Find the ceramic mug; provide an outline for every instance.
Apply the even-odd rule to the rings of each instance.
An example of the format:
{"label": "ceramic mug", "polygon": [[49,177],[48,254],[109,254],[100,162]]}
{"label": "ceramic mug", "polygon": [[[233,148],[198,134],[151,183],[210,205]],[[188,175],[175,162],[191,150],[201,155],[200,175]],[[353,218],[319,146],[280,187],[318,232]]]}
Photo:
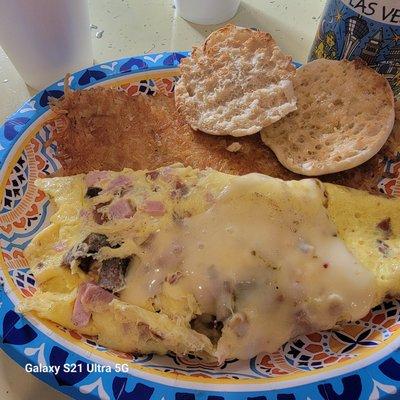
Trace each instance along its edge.
{"label": "ceramic mug", "polygon": [[328,0],[324,9],[316,36],[309,54],[309,61],[320,58],[335,59],[362,59],[369,65],[387,78],[396,96],[400,96],[400,0]]}

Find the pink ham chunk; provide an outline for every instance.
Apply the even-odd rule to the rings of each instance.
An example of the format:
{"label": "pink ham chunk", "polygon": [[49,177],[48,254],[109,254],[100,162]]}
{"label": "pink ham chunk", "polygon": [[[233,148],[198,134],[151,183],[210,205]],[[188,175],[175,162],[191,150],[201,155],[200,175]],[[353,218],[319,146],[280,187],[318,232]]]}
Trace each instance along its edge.
{"label": "pink ham chunk", "polygon": [[146,200],[143,204],[142,206],[142,210],[146,213],[152,216],[160,216],[164,215],[166,211],[165,206],[162,202],[158,201],[151,200]]}
{"label": "pink ham chunk", "polygon": [[81,301],[83,305],[90,309],[110,303],[114,298],[113,294],[99,286],[95,284],[91,283],[86,283],[86,288],[82,294]]}
{"label": "pink ham chunk", "polygon": [[90,311],[95,308],[109,303],[113,300],[114,296],[109,292],[105,290],[99,286],[89,282],[85,282],[80,285],[78,289],[77,295],[74,306],[72,316],[72,322],[76,327],[81,328],[87,326],[90,320],[92,312]]}
{"label": "pink ham chunk", "polygon": [[66,249],[67,247],[67,242],[65,240],[61,240],[61,241],[56,242],[53,247],[54,250],[58,252],[60,252]]}
{"label": "pink ham chunk", "polygon": [[86,175],[85,180],[85,182],[88,187],[92,187],[99,183],[102,180],[108,177],[109,174],[108,171],[91,171]]}
{"label": "pink ham chunk", "polygon": [[135,210],[132,206],[129,200],[125,199],[121,199],[114,201],[109,207],[108,213],[110,219],[118,219],[129,218],[133,216],[135,212]]}
{"label": "pink ham chunk", "polygon": [[106,189],[108,191],[112,191],[115,189],[119,188],[132,186],[132,180],[128,177],[124,175],[120,175],[112,180],[111,181],[108,185]]}
{"label": "pink ham chunk", "polygon": [[77,296],[74,304],[72,316],[72,322],[76,327],[81,328],[86,326],[89,322],[91,315],[92,314],[84,309],[81,299],[83,293],[86,289],[85,283],[80,285],[78,289]]}

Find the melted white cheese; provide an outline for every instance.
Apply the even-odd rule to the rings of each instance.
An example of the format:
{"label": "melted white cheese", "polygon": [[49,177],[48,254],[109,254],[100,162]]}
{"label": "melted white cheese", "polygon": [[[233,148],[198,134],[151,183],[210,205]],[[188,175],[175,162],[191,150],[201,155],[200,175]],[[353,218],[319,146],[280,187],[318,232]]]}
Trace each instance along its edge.
{"label": "melted white cheese", "polygon": [[157,233],[150,245],[129,271],[127,277],[126,288],[121,294],[121,300],[143,306],[147,300],[162,292],[166,280],[179,270],[180,278],[172,283],[184,292],[193,294],[199,305],[201,312],[214,315],[225,322],[222,335],[218,343],[216,355],[221,359],[234,355],[242,359],[247,359],[262,351],[275,351],[285,342],[296,335],[333,327],[338,321],[359,319],[365,315],[373,305],[376,292],[374,276],[357,261],[337,236],[335,228],[328,218],[324,205],[324,193],[316,180],[285,182],[256,174],[233,179],[207,211],[176,223]]}

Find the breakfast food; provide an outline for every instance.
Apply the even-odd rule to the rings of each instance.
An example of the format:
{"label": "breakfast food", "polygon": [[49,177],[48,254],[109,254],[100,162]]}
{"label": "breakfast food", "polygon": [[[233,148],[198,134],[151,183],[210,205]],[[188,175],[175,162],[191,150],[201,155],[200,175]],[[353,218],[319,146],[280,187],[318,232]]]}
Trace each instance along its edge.
{"label": "breakfast food", "polygon": [[396,196],[393,191],[387,191],[382,188],[382,178],[394,178],[398,175],[396,171],[390,171],[390,165],[394,163],[399,159],[400,141],[400,104],[396,100],[395,107],[395,122],[391,133],[387,141],[378,153],[366,162],[354,168],[341,172],[317,177],[320,179],[327,182],[359,189],[365,190],[371,193],[383,193],[390,196]]}
{"label": "breakfast food", "polygon": [[[36,185],[52,198],[57,208],[50,225],[34,238],[25,252],[38,286],[36,293],[22,302],[21,309],[96,338],[101,345],[124,352],[194,354],[223,361],[228,358],[248,359],[263,351],[272,352],[290,338],[361,318],[387,296],[400,296],[399,242],[400,232],[400,202],[312,179],[300,180],[301,175],[322,175],[320,179],[375,192],[387,159],[396,157],[399,141],[399,118],[394,126],[394,102],[385,80],[359,62],[316,61],[300,69],[294,79],[299,108],[292,90],[293,66],[268,34],[229,25],[211,34],[202,47],[193,50],[192,57],[181,61],[182,76],[176,87],[175,96],[131,96],[119,90],[98,87],[80,92],[67,89],[63,98],[52,103],[58,158],[63,167],[59,177],[38,180]],[[256,132],[262,128],[264,146]]]}
{"label": "breakfast food", "polygon": [[180,66],[181,77],[175,88],[175,96],[177,108],[184,116],[192,128],[214,135],[246,136],[259,132],[262,128],[275,122],[296,109],[296,99],[291,81],[295,71],[290,57],[282,53],[269,33],[228,25],[214,32],[207,38],[202,46],[193,49],[191,56],[181,61]]}
{"label": "breakfast food", "polygon": [[302,175],[313,176],[334,173],[355,167],[365,162],[377,153],[385,143],[392,129],[394,121],[394,102],[393,93],[386,79],[359,60],[349,62],[345,60],[339,61],[320,59],[305,65],[298,70],[294,79],[294,86],[298,102],[298,109],[279,122],[263,129],[261,134],[263,142],[272,149],[281,163],[290,170]]}
{"label": "breakfast food", "polygon": [[258,174],[232,176],[208,169],[203,171],[175,165],[148,171],[93,171],[85,175],[40,179],[35,183],[52,198],[57,208],[50,225],[34,238],[25,252],[38,285],[36,293],[22,302],[22,311],[35,311],[38,315],[85,334],[96,336],[100,344],[122,351],[167,353],[170,349],[180,355],[190,353],[215,357],[220,361],[233,357],[244,359],[263,351],[274,351],[288,339],[297,335],[334,327],[339,322],[361,318],[386,295],[400,294],[399,264],[400,202],[310,179],[287,182]]}
{"label": "breakfast food", "polygon": [[[174,99],[160,94],[153,96],[132,96],[114,89],[96,87],[88,90],[67,92],[64,98],[54,103],[53,110],[56,115],[55,125],[59,128],[53,131],[53,137],[57,144],[57,157],[63,168],[57,173],[65,176],[97,170],[119,170],[123,167],[135,169],[153,169],[177,162],[200,169],[210,168],[227,173],[241,175],[253,172],[258,172],[285,180],[300,179],[300,175],[295,174],[283,167],[271,150],[263,144],[258,135],[236,138],[230,138],[207,135],[194,131],[176,111]],[[384,166],[388,159],[395,159],[400,143],[399,127],[400,109],[397,104],[396,111],[396,124],[387,142],[375,156],[360,166],[338,173],[319,177],[321,180],[368,191],[372,193],[378,193],[378,183],[382,177]],[[227,149],[234,142],[240,143],[241,147],[235,154]]]}
{"label": "breakfast food", "polygon": [[278,161],[271,150],[263,145],[258,135],[249,136],[240,138],[241,149],[236,153],[230,152],[227,148],[239,139],[207,135],[193,130],[176,110],[174,98],[159,94],[152,96],[130,96],[124,92],[108,88],[96,87],[88,90],[68,92],[64,98],[55,102],[52,108],[56,116],[54,124],[61,127],[53,131],[53,137],[57,144],[57,158],[63,167],[59,174],[68,175],[89,172],[96,169],[103,170],[119,170],[124,167],[135,169],[154,169],[162,166],[179,162],[187,166],[203,169],[209,167],[223,172],[235,174],[244,174],[252,172],[259,172],[286,179],[295,179],[296,175],[289,172]]}

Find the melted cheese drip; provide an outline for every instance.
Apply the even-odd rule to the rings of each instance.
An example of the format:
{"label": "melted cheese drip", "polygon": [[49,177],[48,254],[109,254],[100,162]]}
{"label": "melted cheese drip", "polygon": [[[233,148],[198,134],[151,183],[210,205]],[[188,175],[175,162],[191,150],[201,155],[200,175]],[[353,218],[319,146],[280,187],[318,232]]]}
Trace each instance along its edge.
{"label": "melted cheese drip", "polygon": [[214,204],[206,211],[177,223],[157,233],[149,247],[145,249],[127,275],[126,289],[121,293],[121,300],[144,307],[147,300],[162,292],[169,276],[179,271],[182,275],[173,285],[186,293],[193,294],[202,313],[216,315],[225,324],[217,347],[216,354],[221,360],[232,355],[245,360],[262,351],[275,351],[285,342],[296,335],[333,327],[338,321],[359,319],[365,315],[373,305],[376,293],[374,275],[358,263],[336,234],[335,228],[328,218],[324,204],[324,193],[316,180],[285,182],[256,174],[234,178],[225,188]]}

